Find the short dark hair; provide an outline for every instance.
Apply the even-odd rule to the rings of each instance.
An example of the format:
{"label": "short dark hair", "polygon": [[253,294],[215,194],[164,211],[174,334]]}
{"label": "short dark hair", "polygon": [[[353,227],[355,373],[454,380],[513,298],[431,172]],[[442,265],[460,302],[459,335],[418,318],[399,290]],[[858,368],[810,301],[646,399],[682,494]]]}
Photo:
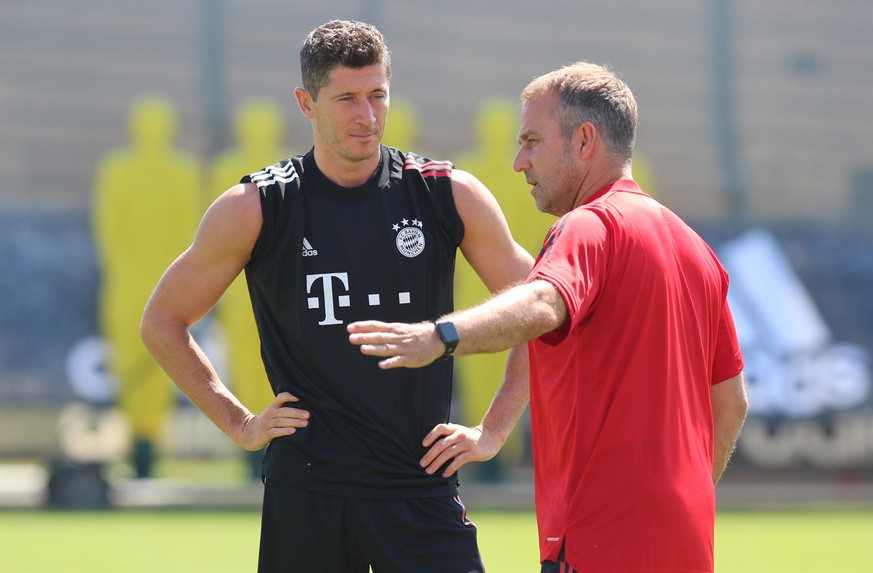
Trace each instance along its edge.
{"label": "short dark hair", "polygon": [[626,159],[631,159],[634,145],[637,123],[637,103],[630,89],[614,72],[607,67],[583,61],[579,61],[534,79],[522,92],[522,104],[545,95],[554,94],[560,98],[560,104],[556,111],[556,116],[561,125],[563,135],[569,139],[581,123],[590,122],[595,125],[613,152]]}
{"label": "short dark hair", "polygon": [[384,65],[389,81],[391,72],[390,52],[381,33],[372,25],[358,21],[333,20],[314,29],[307,37],[300,51],[301,72],[303,85],[313,99],[317,99],[318,93],[328,82],[328,75],[337,65],[358,69],[380,63]]}

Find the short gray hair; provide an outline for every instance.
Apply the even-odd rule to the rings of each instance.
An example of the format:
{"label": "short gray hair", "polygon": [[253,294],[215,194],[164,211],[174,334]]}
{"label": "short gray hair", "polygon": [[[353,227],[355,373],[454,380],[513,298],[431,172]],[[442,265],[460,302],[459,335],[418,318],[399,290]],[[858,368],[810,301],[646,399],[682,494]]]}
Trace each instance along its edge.
{"label": "short gray hair", "polygon": [[569,139],[577,128],[585,122],[591,122],[596,128],[612,151],[628,160],[632,158],[637,122],[637,103],[629,87],[609,68],[588,62],[580,61],[563,67],[534,79],[523,91],[521,97],[522,104],[546,95],[555,94],[560,98],[560,105],[556,111],[556,117],[561,125],[563,135]]}

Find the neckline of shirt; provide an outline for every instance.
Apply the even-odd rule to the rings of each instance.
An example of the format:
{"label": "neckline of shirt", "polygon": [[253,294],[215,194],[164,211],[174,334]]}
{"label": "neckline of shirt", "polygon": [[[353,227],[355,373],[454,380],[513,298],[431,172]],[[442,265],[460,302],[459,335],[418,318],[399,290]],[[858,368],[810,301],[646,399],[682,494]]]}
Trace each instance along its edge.
{"label": "neckline of shirt", "polygon": [[304,173],[317,185],[318,193],[322,193],[332,200],[350,203],[355,203],[368,200],[375,195],[388,184],[390,169],[390,158],[387,149],[383,144],[380,148],[380,162],[373,174],[365,183],[354,187],[345,187],[336,183],[328,178],[317,165],[314,156],[314,148],[304,155],[302,160]]}

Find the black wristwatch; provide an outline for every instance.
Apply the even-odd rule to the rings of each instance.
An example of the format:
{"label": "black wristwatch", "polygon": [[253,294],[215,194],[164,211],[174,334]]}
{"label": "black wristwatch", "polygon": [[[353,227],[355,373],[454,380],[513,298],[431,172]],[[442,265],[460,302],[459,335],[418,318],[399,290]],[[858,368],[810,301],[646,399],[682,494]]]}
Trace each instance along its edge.
{"label": "black wristwatch", "polygon": [[446,357],[452,355],[456,348],[460,340],[459,334],[454,324],[449,321],[440,321],[435,323],[438,336],[445,346],[445,351],[442,357]]}

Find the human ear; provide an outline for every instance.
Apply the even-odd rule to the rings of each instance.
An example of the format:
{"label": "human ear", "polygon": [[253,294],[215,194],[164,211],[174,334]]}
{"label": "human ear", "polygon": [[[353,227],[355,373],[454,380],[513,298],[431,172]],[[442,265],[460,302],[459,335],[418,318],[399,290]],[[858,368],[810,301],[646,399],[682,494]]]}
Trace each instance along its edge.
{"label": "human ear", "polygon": [[589,122],[583,122],[576,130],[574,137],[575,148],[579,150],[583,159],[587,159],[594,152],[596,140],[598,134],[595,126]]}
{"label": "human ear", "polygon": [[307,90],[298,87],[294,90],[294,94],[300,109],[304,116],[312,120],[313,115],[314,115],[312,107],[314,100]]}

